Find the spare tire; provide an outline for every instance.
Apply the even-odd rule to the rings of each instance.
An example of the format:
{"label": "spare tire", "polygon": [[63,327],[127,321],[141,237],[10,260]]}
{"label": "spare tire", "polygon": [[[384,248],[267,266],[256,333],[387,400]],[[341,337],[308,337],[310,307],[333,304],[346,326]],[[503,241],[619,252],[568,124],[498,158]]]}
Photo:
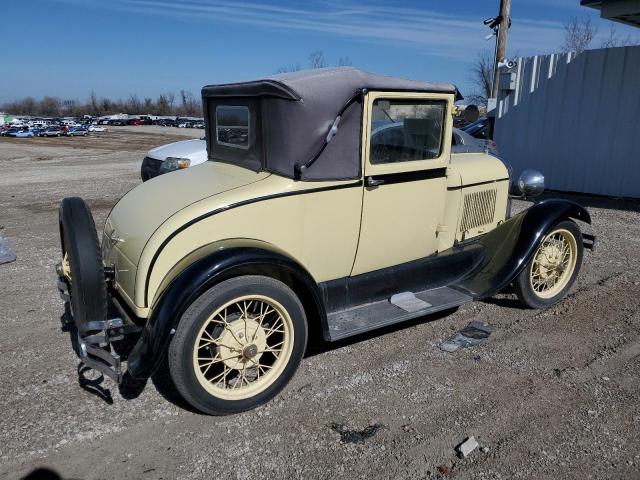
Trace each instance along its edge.
{"label": "spare tire", "polygon": [[63,261],[68,262],[69,278],[65,279],[68,285],[70,297],[70,305],[75,324],[80,332],[84,329],[80,327],[91,321],[106,321],[108,308],[107,295],[107,290],[101,253],[94,221],[90,211],[84,200],[78,197],[71,197],[63,200],[60,206],[59,215],[59,221]]}

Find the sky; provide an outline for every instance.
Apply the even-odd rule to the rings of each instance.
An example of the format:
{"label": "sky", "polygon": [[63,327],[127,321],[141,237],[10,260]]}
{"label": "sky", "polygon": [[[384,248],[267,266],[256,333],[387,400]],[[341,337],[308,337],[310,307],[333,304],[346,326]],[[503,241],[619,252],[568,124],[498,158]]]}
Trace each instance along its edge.
{"label": "sky", "polygon": [[[497,15],[499,0],[422,0],[402,1],[358,0],[280,1],[184,0],[29,0],[3,2],[0,19],[4,47],[0,62],[0,103],[30,96],[37,98],[47,95],[84,101],[93,90],[99,97],[126,98],[132,94],[154,98],[163,93],[186,89],[198,96],[202,85],[248,80],[275,73],[279,67],[296,64],[306,68],[310,52],[322,51],[329,65],[336,65],[341,57],[348,57],[354,67],[373,72],[421,80],[455,83],[465,95],[473,89],[469,76],[470,65],[483,50],[493,51],[494,43],[483,38],[491,32],[481,21]],[[513,0],[508,57],[557,52],[563,40],[563,25],[572,16],[589,16],[598,28],[599,38],[608,35],[611,22],[600,19],[597,11],[579,6],[579,0]],[[640,30],[616,24],[617,33],[640,38]]]}

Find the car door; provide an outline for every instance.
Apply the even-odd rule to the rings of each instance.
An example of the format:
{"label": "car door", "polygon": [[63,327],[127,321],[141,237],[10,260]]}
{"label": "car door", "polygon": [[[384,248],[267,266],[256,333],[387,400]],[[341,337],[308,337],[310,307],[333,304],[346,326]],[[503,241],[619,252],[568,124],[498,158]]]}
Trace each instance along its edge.
{"label": "car door", "polygon": [[453,94],[426,94],[394,92],[370,92],[366,98],[363,126],[362,144],[364,177],[363,202],[359,242],[351,275],[356,275],[396,265],[425,257],[437,251],[437,229],[444,216],[447,183],[446,174],[450,156],[452,119],[450,114],[453,103]]}

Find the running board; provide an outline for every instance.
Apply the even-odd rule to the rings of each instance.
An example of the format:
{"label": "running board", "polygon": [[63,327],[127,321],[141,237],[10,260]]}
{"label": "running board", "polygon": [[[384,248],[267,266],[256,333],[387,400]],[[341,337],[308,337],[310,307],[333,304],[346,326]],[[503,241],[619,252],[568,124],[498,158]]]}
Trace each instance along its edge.
{"label": "running board", "polygon": [[450,287],[440,287],[415,293],[415,297],[420,301],[425,302],[425,308],[413,311],[409,311],[391,303],[389,299],[363,305],[329,314],[327,318],[328,324],[328,341],[334,341],[422,316],[456,307],[473,301],[472,297]]}

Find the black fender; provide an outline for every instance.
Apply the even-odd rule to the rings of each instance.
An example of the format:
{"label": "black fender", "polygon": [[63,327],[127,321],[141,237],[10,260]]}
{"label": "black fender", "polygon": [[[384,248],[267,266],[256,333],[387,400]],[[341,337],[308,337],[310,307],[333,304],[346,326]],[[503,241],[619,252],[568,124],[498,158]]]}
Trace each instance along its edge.
{"label": "black fender", "polygon": [[499,292],[512,282],[528,263],[541,243],[546,232],[558,222],[571,218],[590,224],[591,218],[587,210],[575,202],[563,199],[548,199],[535,204],[528,209],[514,216],[485,235],[478,241],[485,249],[484,257],[477,268],[455,285],[470,294],[475,299],[487,298]]}
{"label": "black fender", "polygon": [[278,279],[289,285],[300,297],[309,317],[317,316],[321,319],[326,316],[318,285],[305,268],[292,258],[263,242],[248,240],[236,240],[226,244],[185,267],[171,282],[155,300],[151,314],[138,341],[129,355],[128,364],[128,372],[133,378],[142,379],[150,377],[160,365],[162,357],[169,344],[172,333],[186,309],[203,293],[216,284],[227,279],[241,275],[263,275]]}

